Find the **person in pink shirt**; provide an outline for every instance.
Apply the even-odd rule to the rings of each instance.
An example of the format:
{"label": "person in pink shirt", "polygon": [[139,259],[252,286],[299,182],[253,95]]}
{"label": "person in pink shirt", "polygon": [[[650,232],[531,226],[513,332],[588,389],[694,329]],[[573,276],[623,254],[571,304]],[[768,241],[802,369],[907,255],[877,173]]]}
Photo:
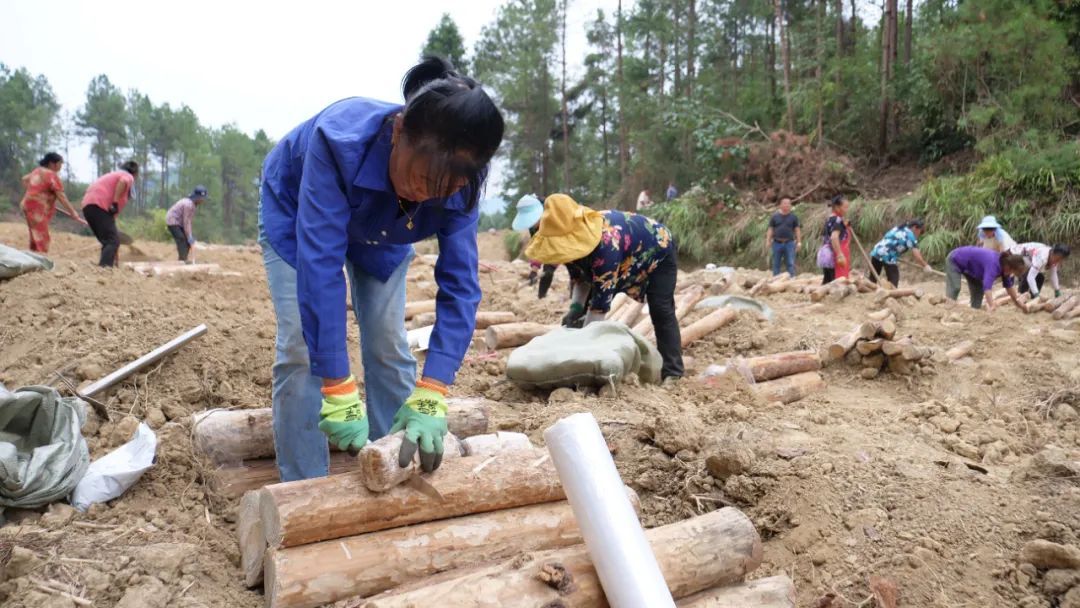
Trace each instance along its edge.
{"label": "person in pink shirt", "polygon": [[135,161],[127,161],[117,170],[100,177],[88,188],[82,200],[82,212],[92,231],[102,246],[99,265],[103,267],[113,267],[117,265],[117,258],[120,242],[116,222],[116,217],[127,203],[135,178],[138,174],[139,166]]}
{"label": "person in pink shirt", "polygon": [[190,196],[178,200],[169,210],[166,216],[166,222],[169,232],[173,237],[177,247],[178,255],[180,260],[190,264],[189,256],[190,250],[195,241],[193,234],[192,223],[196,208],[207,200],[207,189],[203,186],[196,186]]}

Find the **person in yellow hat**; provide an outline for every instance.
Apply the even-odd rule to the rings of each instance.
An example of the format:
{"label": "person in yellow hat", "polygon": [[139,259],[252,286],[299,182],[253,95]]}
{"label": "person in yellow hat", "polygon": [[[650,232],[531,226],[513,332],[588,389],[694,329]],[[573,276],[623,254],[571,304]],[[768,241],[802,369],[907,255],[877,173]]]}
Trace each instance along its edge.
{"label": "person in yellow hat", "polygon": [[621,292],[638,301],[647,301],[659,351],[663,359],[662,378],[681,377],[684,373],[679,325],[675,313],[674,297],[677,274],[677,247],[670,231],[659,222],[641,215],[614,210],[596,211],[580,205],[566,194],[554,194],[546,198],[537,233],[531,240],[525,252],[526,257],[547,264],[566,264],[572,280],[572,303],[562,325],[572,325],[581,320],[586,324],[604,319],[615,295]]}

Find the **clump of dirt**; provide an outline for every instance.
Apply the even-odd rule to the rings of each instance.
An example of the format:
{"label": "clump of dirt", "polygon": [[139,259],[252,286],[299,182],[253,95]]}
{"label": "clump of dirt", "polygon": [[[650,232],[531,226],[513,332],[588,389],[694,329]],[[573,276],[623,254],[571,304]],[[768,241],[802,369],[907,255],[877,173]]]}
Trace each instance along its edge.
{"label": "clump of dirt", "polygon": [[[938,351],[974,339],[972,355],[961,363],[940,362],[917,376],[882,375],[869,381],[844,364],[826,366],[827,391],[788,405],[759,402],[740,378],[700,379],[703,369],[739,357],[825,347],[877,308],[870,293],[815,307],[802,294],[780,293],[762,298],[776,313],[769,323],[749,313],[685,349],[688,377],[665,387],[630,382],[605,390],[524,391],[505,379],[506,352],[469,351],[452,390],[494,400],[493,424],[499,429],[525,432],[540,445],[544,429],[565,415],[588,410],[597,417],[623,480],[640,495],[642,523],[659,526],[732,504],[750,515],[765,542],[761,576],[786,572],[795,579],[799,606],[811,606],[830,593],[836,608],[872,605],[871,575],[895,581],[904,605],[949,608],[961,606],[1066,606],[1079,594],[1074,570],[1024,563],[1020,551],[1032,539],[1075,546],[1080,535],[1080,434],[1076,426],[1080,405],[1079,324],[1002,309],[992,314],[913,301],[899,304],[901,330]],[[0,528],[0,602],[9,607],[68,606],[58,588],[103,606],[253,607],[264,604],[261,593],[243,588],[234,526],[238,501],[217,495],[207,483],[207,469],[191,445],[190,414],[212,407],[267,407],[274,345],[274,319],[258,250],[219,248],[199,252],[200,261],[215,262],[238,276],[149,277],[95,268],[95,241],[59,232],[54,239],[55,270],[0,282],[0,380],[8,387],[45,383],[61,387],[97,378],[199,323],[208,323],[209,333],[104,396],[111,421],[91,415],[85,431],[95,459],[127,439],[137,421],[146,421],[159,435],[158,463],[125,495],[80,515],[59,504],[42,511],[8,511],[8,524]],[[483,309],[512,311],[521,319],[556,325],[568,306],[567,273],[560,268],[547,299],[538,300],[525,263],[493,259],[481,273]],[[419,255],[409,273],[409,299],[431,299],[436,291],[430,261]],[[740,293],[764,273],[739,268],[728,293]],[[0,223],[0,242],[21,243],[24,226]],[[173,259],[171,245],[138,244],[148,257]],[[349,329],[354,369],[360,371],[357,329]],[[484,236],[493,251],[502,236]],[[708,313],[693,310],[684,324]],[[936,293],[941,284],[921,283]]]}

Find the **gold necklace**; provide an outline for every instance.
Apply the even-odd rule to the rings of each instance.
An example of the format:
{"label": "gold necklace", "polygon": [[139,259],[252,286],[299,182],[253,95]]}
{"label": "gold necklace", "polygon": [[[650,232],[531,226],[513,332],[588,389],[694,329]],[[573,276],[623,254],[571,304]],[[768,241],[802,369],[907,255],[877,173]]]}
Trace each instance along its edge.
{"label": "gold necklace", "polygon": [[407,219],[406,228],[410,230],[414,229],[414,224],[413,219],[415,215],[419,210],[419,205],[415,211],[411,214],[409,214],[404,205],[402,199],[398,196],[397,201],[402,212],[406,215]]}

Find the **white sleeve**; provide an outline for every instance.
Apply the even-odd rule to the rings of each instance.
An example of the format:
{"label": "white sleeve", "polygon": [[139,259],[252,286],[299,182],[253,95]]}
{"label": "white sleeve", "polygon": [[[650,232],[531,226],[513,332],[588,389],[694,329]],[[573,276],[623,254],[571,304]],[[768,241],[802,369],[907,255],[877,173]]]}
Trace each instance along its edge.
{"label": "white sleeve", "polygon": [[1052,286],[1055,291],[1059,291],[1060,287],[1058,273],[1058,266],[1055,266],[1050,269],[1050,279]]}
{"label": "white sleeve", "polygon": [[1029,290],[1033,298],[1038,292],[1038,290],[1036,278],[1039,271],[1034,264],[1032,264],[1028,273],[1027,277],[1027,281]]}

